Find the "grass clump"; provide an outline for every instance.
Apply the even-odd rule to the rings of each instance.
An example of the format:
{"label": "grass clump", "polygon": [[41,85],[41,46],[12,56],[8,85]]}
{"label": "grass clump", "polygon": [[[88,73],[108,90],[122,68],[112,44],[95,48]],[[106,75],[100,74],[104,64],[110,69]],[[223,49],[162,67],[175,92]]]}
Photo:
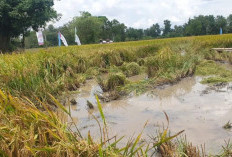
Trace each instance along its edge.
{"label": "grass clump", "polygon": [[218,156],[221,157],[228,157],[232,156],[232,143],[229,141],[231,140],[227,141],[229,142],[225,141],[225,146],[222,146],[223,150],[221,152]]}
{"label": "grass clump", "polygon": [[77,73],[85,73],[87,69],[87,64],[85,59],[84,58],[80,58],[77,60],[77,64],[76,67]]}
{"label": "grass clump", "polygon": [[215,76],[217,77],[212,77],[206,78],[201,81],[201,83],[206,84],[211,84],[224,83],[231,82],[232,80],[231,78],[223,78],[219,76]]}
{"label": "grass clump", "polygon": [[147,46],[149,45],[145,46],[144,46],[140,48],[136,51],[136,56],[138,56],[138,58],[144,58],[148,56],[151,56],[158,52],[158,50],[161,48],[155,45]]}
{"label": "grass clump", "polygon": [[223,127],[225,129],[232,129],[232,124],[229,120]]}
{"label": "grass clump", "polygon": [[122,72],[121,68],[114,65],[112,67],[111,65],[108,69],[108,72],[111,73],[121,73]]}
{"label": "grass clump", "polygon": [[96,67],[92,67],[88,69],[85,74],[87,79],[91,79],[99,75],[100,75],[100,69]]}
{"label": "grass clump", "polygon": [[124,74],[120,73],[115,73],[117,74],[110,74],[107,82],[107,86],[109,90],[115,90],[116,88],[116,87],[125,85],[126,83],[126,78]]}
{"label": "grass clump", "polygon": [[205,54],[205,59],[209,60],[220,61],[227,62],[231,64],[232,64],[232,53],[224,52],[211,51],[207,51]]}
{"label": "grass clump", "polygon": [[120,49],[122,50],[118,49],[117,48],[117,53],[119,53],[121,58],[123,62],[131,62],[136,59],[135,55],[132,53],[130,53],[132,52],[126,49]]}
{"label": "grass clump", "polygon": [[192,157],[204,157],[208,156],[205,151],[205,149],[202,145],[200,150],[198,146],[195,146],[191,143],[187,141],[186,137],[182,137],[178,139],[176,143],[176,152],[180,155],[178,156],[185,157],[183,156]]}
{"label": "grass clump", "polygon": [[91,65],[94,66],[100,67],[102,68],[106,68],[113,65],[119,66],[123,64],[123,61],[121,57],[120,53],[119,53],[115,50],[104,50],[106,51],[99,52],[98,55],[94,54],[92,59],[92,56],[91,59]]}
{"label": "grass clump", "polygon": [[86,82],[86,76],[82,74],[76,74],[74,78],[68,78],[66,79],[64,85],[66,86],[62,89],[67,89],[69,91],[74,91],[78,90],[78,89],[81,85],[82,84]]}
{"label": "grass clump", "polygon": [[154,80],[150,79],[148,80],[142,80],[138,82],[131,82],[120,88],[120,90],[125,92],[129,94],[129,93],[133,92],[137,95],[139,95],[147,91],[147,89],[151,89],[152,87],[151,83],[152,84],[154,84]]}
{"label": "grass clump", "polygon": [[157,77],[163,78],[167,80],[173,80],[185,77],[190,75],[194,73],[196,64],[198,60],[197,56],[189,55],[182,56],[180,53],[174,52],[169,48],[163,48],[158,54],[153,57],[151,57],[147,58],[146,63],[147,71],[149,79],[150,78],[155,78],[153,77],[159,78]]}
{"label": "grass clump", "polygon": [[225,72],[225,68],[224,68],[216,63],[216,62],[211,60],[207,61],[209,60],[205,60],[203,61],[198,65],[196,69],[196,73],[194,74],[202,76],[217,75],[223,74]]}
{"label": "grass clump", "polygon": [[210,76],[208,77],[203,79],[202,82],[203,83],[209,83],[213,84],[217,83],[228,82],[232,81],[232,73],[231,71],[226,69],[224,66],[219,64],[214,61],[210,60],[209,61],[205,60],[204,60],[197,66],[196,71],[196,75],[203,76]]}
{"label": "grass clump", "polygon": [[98,83],[104,92],[112,91],[116,90],[116,88],[120,86],[124,86],[125,85],[127,81],[125,75],[121,73],[110,73],[108,77],[105,79],[103,79],[100,77],[97,78]]}
{"label": "grass clump", "polygon": [[138,66],[143,66],[145,64],[145,60],[143,58],[139,58],[137,61],[137,63],[140,65]]}
{"label": "grass clump", "polygon": [[141,70],[141,68],[136,62],[132,62],[130,63],[124,63],[122,67],[122,69],[126,75],[127,77],[134,76],[140,74]]}

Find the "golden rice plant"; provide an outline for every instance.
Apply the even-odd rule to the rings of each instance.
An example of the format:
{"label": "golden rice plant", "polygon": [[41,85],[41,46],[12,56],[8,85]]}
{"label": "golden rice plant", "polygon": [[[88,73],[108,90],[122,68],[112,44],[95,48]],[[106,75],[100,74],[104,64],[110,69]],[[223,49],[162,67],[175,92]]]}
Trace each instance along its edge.
{"label": "golden rice plant", "polygon": [[[27,98],[23,99],[16,98],[9,94],[4,93],[0,90],[0,119],[1,117],[0,126],[0,156],[97,156],[98,152],[99,144],[90,143],[86,140],[83,139],[81,135],[77,131],[76,133],[71,131],[68,126],[67,123],[63,123],[58,117],[56,113],[51,110],[47,104],[40,102],[41,107],[43,107],[44,111],[37,109],[35,105]],[[69,112],[51,96],[57,106],[69,115]]]}
{"label": "golden rice plant", "polygon": [[[47,98],[45,90],[55,95],[59,95],[59,90],[65,91],[66,86],[61,85],[64,84],[73,84],[73,79],[68,79],[75,77],[76,74],[85,73],[90,68],[99,68],[100,73],[103,72],[107,72],[107,68],[114,65],[116,66],[120,66],[125,62],[129,63],[138,61],[139,64],[144,65],[144,59],[149,58],[147,63],[151,65],[147,68],[149,76],[163,76],[170,79],[175,78],[174,75],[185,75],[187,67],[189,67],[190,71],[194,71],[194,68],[191,57],[184,57],[179,55],[180,51],[185,50],[189,56],[195,57],[194,54],[204,59],[204,55],[213,47],[232,47],[232,34],[222,35],[193,37],[173,38],[131,42],[119,43],[104,45],[97,44],[93,45],[84,45],[80,47],[76,46],[47,48],[47,49],[28,50],[24,53],[18,54],[14,53],[1,55],[0,60],[0,82],[1,88],[10,91],[13,95],[18,96],[23,95],[32,98],[32,94],[42,98]],[[210,54],[210,58],[225,60],[231,62],[231,55],[218,55]],[[189,58],[191,63],[188,63]],[[172,55],[173,52],[176,55]]]}

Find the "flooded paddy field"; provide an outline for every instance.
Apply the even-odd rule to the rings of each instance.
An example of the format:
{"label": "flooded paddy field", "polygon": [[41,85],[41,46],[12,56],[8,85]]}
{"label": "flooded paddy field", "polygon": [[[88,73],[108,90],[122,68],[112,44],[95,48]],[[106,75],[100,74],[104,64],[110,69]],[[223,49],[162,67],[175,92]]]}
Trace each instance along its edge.
{"label": "flooded paddy field", "polygon": [[[106,103],[102,103],[104,112],[107,122],[110,136],[116,135],[119,137],[126,136],[125,143],[129,138],[134,137],[140,133],[147,120],[148,124],[145,129],[143,135],[143,140],[150,141],[152,136],[156,135],[158,130],[167,126],[167,121],[163,112],[165,111],[168,114],[170,123],[169,128],[173,134],[185,129],[183,136],[186,135],[188,141],[192,142],[195,145],[201,145],[205,144],[207,152],[216,153],[221,149],[221,146],[225,144],[225,140],[229,140],[232,134],[231,130],[226,130],[222,127],[231,119],[232,111],[232,84],[219,84],[210,86],[201,84],[202,77],[188,77],[173,85],[164,85],[138,96],[132,94],[128,97]],[[94,110],[89,110],[87,106],[87,100],[95,104],[96,104],[95,96],[94,95],[99,92],[102,92],[95,80],[88,80],[85,86],[79,89],[80,94],[73,96],[77,102],[77,105],[71,106],[71,112],[73,119],[84,136],[86,136],[89,130],[91,130],[91,135],[97,139],[100,137],[99,128],[96,121],[92,116],[93,113],[100,121],[100,115],[96,106]],[[132,77],[132,80],[137,80],[142,77],[147,77],[145,76]]]}
{"label": "flooded paddy field", "polygon": [[[145,142],[149,142],[149,151],[160,153],[161,156],[203,156],[194,146],[204,144],[206,144],[207,155],[216,154],[220,156],[231,156],[232,143],[225,144],[224,140],[228,141],[231,136],[231,130],[225,130],[223,126],[232,127],[231,125],[225,125],[231,118],[231,84],[227,83],[232,81],[232,53],[211,51],[212,47],[232,47],[232,35],[223,35],[219,36],[210,36],[162,39],[120,43],[105,45],[88,45],[80,47],[63,47],[40,49],[34,53],[29,52],[20,54],[2,55],[1,62],[0,80],[1,85],[0,96],[1,123],[0,136],[1,140],[0,147],[0,155],[7,156],[67,156],[68,153],[72,156],[151,156],[144,146],[148,146]],[[169,130],[173,136],[182,130],[186,130],[178,139],[186,136],[188,142],[192,142],[193,146],[184,141],[171,140],[165,128],[168,124],[165,113],[169,116]],[[101,139],[98,121],[103,124],[104,115],[100,112],[102,107],[106,119],[109,136]],[[64,106],[67,98],[67,106],[72,102],[71,109],[72,118],[77,126],[71,125],[73,121],[66,118],[71,114]],[[105,142],[116,135],[118,139],[124,136],[123,140],[115,146],[114,139],[109,142]],[[96,103],[95,94],[102,100],[101,105]],[[142,139],[138,138],[145,124],[147,124],[143,132]],[[84,138],[78,133],[79,129]],[[154,136],[157,140],[150,140]],[[227,147],[222,150],[222,146]],[[160,134],[156,133],[160,130]],[[88,136],[89,130],[91,134]]]}

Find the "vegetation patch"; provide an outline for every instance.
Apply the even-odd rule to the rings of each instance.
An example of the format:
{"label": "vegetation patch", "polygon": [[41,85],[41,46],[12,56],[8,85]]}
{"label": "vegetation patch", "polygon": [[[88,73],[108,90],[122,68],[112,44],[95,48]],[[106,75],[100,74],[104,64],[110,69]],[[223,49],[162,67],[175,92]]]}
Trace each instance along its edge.
{"label": "vegetation patch", "polygon": [[232,129],[232,124],[229,120],[223,127],[225,129]]}
{"label": "vegetation patch", "polygon": [[123,86],[125,85],[127,81],[125,75],[121,73],[110,73],[108,77],[106,78],[108,79],[104,79],[104,80],[100,77],[97,78],[98,83],[104,92],[111,91],[113,91],[117,89],[117,87]]}
{"label": "vegetation patch", "polygon": [[[65,156],[68,154],[71,156],[93,156],[98,154],[98,144],[93,143],[83,139],[78,132],[73,132],[69,131],[68,126],[58,118],[58,117],[54,112],[50,110],[48,105],[41,103],[45,111],[42,111],[36,108],[36,106],[28,100],[21,100],[17,98],[12,97],[11,95],[7,95],[0,91],[0,119],[1,117],[0,126],[1,126],[0,131],[0,156]],[[68,113],[60,103],[56,102],[55,104],[63,108],[64,112]]]}
{"label": "vegetation patch", "polygon": [[163,48],[158,54],[153,57],[147,58],[146,63],[146,65],[149,78],[158,77],[170,79],[176,79],[185,77],[190,75],[194,73],[195,69],[195,67],[198,61],[198,57],[195,56],[190,54],[188,55],[183,56],[179,53],[174,52],[169,48]]}
{"label": "vegetation patch", "polygon": [[108,69],[108,72],[112,74],[113,73],[122,73],[122,72],[121,68],[114,65],[112,67],[111,65]]}
{"label": "vegetation patch", "polygon": [[143,58],[139,58],[137,61],[137,63],[140,65],[138,66],[143,66],[145,64],[145,60]]}
{"label": "vegetation patch", "polygon": [[100,75],[100,70],[102,70],[96,67],[92,67],[88,69],[85,74],[87,79],[92,79],[97,76]]}
{"label": "vegetation patch", "polygon": [[[25,53],[8,55],[9,54],[2,55],[0,59],[0,79],[1,89],[8,91],[15,96],[26,96],[34,100],[35,96],[45,101],[48,97],[47,93],[51,93],[55,96],[61,95],[61,91],[65,91],[72,88],[72,86],[76,82],[82,83],[82,81],[78,75],[81,74],[86,76],[86,78],[92,78],[99,74],[108,72],[117,73],[121,72],[123,63],[128,63],[136,62],[140,65],[145,65],[149,78],[157,78],[160,82],[175,81],[194,73],[195,67],[199,60],[205,57],[206,52],[210,51],[209,47],[215,46],[222,47],[227,45],[231,45],[232,41],[231,35],[224,35],[220,36],[213,36],[195,37],[168,39],[164,39],[111,44],[107,45],[84,45],[80,47],[75,46],[65,47],[58,47],[43,49],[29,50]],[[128,70],[129,75],[134,75],[134,71]],[[185,55],[181,55],[181,51],[185,51]]]}
{"label": "vegetation patch", "polygon": [[191,143],[187,141],[186,137],[181,137],[178,141],[177,139],[176,146],[177,146],[176,149],[177,154],[182,154],[182,156],[195,157],[204,157],[208,156],[206,152],[204,147],[203,146],[199,147],[195,146]]}
{"label": "vegetation patch", "polygon": [[134,76],[140,74],[141,70],[141,68],[137,63],[133,62],[129,63],[124,63],[124,64],[122,68],[127,77]]}
{"label": "vegetation patch", "polygon": [[232,73],[229,69],[228,71],[224,66],[219,64],[214,61],[210,60],[204,60],[197,66],[196,71],[196,75],[203,76],[210,76],[208,77],[203,79],[202,82],[203,83],[209,83],[213,84],[217,83],[228,82],[232,81]]}
{"label": "vegetation patch", "polygon": [[148,56],[155,55],[153,54],[157,53],[160,48],[161,47],[159,47],[155,45],[148,46],[150,45],[146,46],[144,46],[140,48],[136,51],[136,56],[138,56],[140,58],[144,58]]}
{"label": "vegetation patch", "polygon": [[77,73],[85,73],[87,69],[87,64],[85,59],[84,58],[80,58],[77,60],[77,64],[76,67]]}
{"label": "vegetation patch", "polygon": [[107,86],[108,90],[115,90],[116,88],[117,87],[122,86],[126,84],[126,79],[125,75],[124,75],[121,73],[117,73],[115,74],[110,74],[108,79],[107,82]]}
{"label": "vegetation patch", "polygon": [[123,91],[128,94],[132,92],[133,92],[137,95],[141,94],[145,92],[149,89],[151,89],[154,85],[155,80],[151,79],[147,79],[149,80],[142,80],[138,82],[131,82],[127,84],[124,86],[120,87],[120,91]]}

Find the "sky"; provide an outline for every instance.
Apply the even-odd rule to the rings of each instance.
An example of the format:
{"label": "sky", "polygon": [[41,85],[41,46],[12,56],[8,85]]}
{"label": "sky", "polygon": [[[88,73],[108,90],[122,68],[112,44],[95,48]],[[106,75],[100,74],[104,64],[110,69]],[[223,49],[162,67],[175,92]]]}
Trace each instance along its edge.
{"label": "sky", "polygon": [[187,22],[189,18],[200,15],[222,15],[226,17],[230,14],[232,14],[232,0],[59,0],[55,0],[55,4],[54,7],[57,12],[62,14],[61,20],[53,24],[57,27],[60,26],[72,20],[73,17],[80,15],[80,11],[86,11],[90,12],[93,16],[106,16],[109,20],[116,19],[129,27],[140,28],[149,28],[152,24],[159,23],[162,27],[163,21],[167,19],[171,21],[173,25],[181,25]]}

